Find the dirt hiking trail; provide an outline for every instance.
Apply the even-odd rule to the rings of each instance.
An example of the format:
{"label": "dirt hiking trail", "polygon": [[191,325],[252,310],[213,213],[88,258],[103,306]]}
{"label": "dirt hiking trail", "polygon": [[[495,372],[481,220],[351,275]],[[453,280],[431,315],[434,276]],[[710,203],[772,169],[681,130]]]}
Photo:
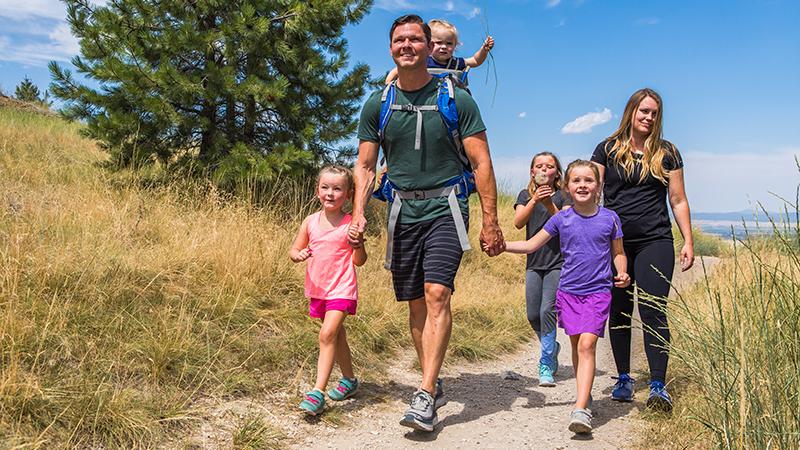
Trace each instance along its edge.
{"label": "dirt hiking trail", "polygon": [[[412,366],[416,356],[411,349],[401,353],[389,371],[391,381],[378,383],[366,380],[355,397],[337,404],[341,425],[334,425],[335,421],[306,416],[296,409],[285,410],[298,402],[295,392],[282,392],[279,397],[262,402],[242,400],[208,406],[199,435],[195,435],[194,443],[204,448],[228,448],[232,444],[229,429],[231,415],[241,417],[255,408],[268,415],[269,421],[281,428],[289,439],[283,443],[294,449],[318,448],[345,449],[452,449],[464,448],[612,449],[629,447],[639,441],[635,431],[641,424],[639,416],[647,396],[647,364],[644,356],[641,330],[634,330],[632,348],[633,376],[637,379],[634,403],[618,403],[610,400],[615,365],[607,335],[598,344],[596,377],[592,392],[594,403],[593,434],[586,436],[577,436],[567,430],[570,414],[574,406],[575,384],[568,337],[559,331],[558,340],[562,347],[555,387],[538,387],[538,341],[534,339],[517,353],[504,356],[496,360],[474,363],[452,362],[444,367],[441,374],[448,403],[438,410],[439,424],[432,433],[416,432],[398,423],[419,383],[421,374]],[[682,272],[676,268],[673,284],[681,293],[692,283],[703,277],[703,264],[708,271],[719,259],[704,256],[702,263],[699,257],[690,271]]]}

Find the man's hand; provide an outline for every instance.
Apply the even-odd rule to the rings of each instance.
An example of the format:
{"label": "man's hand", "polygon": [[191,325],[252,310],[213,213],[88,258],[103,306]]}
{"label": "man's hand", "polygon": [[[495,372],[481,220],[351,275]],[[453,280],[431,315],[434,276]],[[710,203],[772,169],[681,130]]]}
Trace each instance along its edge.
{"label": "man's hand", "polygon": [[364,236],[364,231],[367,223],[366,218],[362,215],[352,218],[351,223],[348,229],[348,243],[354,248],[359,248],[363,246],[365,241]]}
{"label": "man's hand", "polygon": [[501,253],[505,250],[505,242],[502,231],[497,223],[492,223],[484,225],[481,230],[480,237],[481,247],[490,257],[499,255]]}

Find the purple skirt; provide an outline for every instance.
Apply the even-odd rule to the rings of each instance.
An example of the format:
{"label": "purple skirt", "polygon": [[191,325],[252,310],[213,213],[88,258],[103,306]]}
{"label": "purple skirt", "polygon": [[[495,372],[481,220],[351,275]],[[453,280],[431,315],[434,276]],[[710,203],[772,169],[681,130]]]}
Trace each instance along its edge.
{"label": "purple skirt", "polygon": [[591,333],[603,338],[610,311],[611,291],[603,291],[585,295],[577,295],[558,290],[556,296],[556,309],[558,313],[558,319],[559,327],[563,328],[566,334],[571,336],[583,333]]}

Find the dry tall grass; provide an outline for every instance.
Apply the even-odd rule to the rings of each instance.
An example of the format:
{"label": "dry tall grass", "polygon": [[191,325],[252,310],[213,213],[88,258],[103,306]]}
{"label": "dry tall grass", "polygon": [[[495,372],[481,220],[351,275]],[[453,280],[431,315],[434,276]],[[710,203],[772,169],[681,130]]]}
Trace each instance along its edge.
{"label": "dry tall grass", "polygon": [[[154,445],[191,423],[193,401],[202,396],[250,396],[273,388],[287,389],[285,380],[298,373],[309,378],[315,366],[318,323],[307,317],[307,304],[303,296],[303,266],[291,264],[286,253],[302,216],[314,203],[296,197],[292,205],[273,203],[260,208],[222,196],[209,185],[188,182],[142,183],[134,173],[110,173],[102,168],[103,152],[77,134],[80,126],[26,112],[0,109],[0,438],[9,446],[145,447]],[[514,349],[531,335],[524,314],[522,258],[488,258],[475,250],[466,256],[457,282],[451,355],[470,359],[491,356]],[[407,311],[394,301],[389,275],[382,267],[384,235],[368,240],[369,262],[359,271],[361,298],[358,315],[346,321],[358,370],[367,376],[377,376],[400,347],[408,347]],[[511,199],[505,197],[500,204],[504,229],[511,231]],[[473,244],[479,227],[472,226]],[[477,209],[472,224],[480,223]]]}
{"label": "dry tall grass", "polygon": [[732,250],[733,255],[717,267],[712,275],[670,304],[669,314],[673,340],[671,347],[673,386],[677,402],[672,417],[657,417],[650,423],[651,429],[645,445],[666,448],[800,448],[800,293],[800,229],[797,225],[800,207],[795,203],[783,219],[775,218],[774,233],[771,237],[757,237],[736,241]]}

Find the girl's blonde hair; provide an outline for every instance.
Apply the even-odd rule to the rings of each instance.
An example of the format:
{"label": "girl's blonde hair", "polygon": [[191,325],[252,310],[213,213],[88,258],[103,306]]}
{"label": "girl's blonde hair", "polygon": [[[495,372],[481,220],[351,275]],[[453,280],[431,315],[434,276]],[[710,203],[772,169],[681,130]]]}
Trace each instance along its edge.
{"label": "girl's blonde hair", "polygon": [[323,175],[328,174],[345,177],[348,190],[353,194],[354,188],[354,180],[352,171],[348,168],[343,166],[337,165],[328,165],[321,168],[317,176],[316,185],[319,186],[320,181]]}
{"label": "girl's blonde hair", "polygon": [[435,27],[439,27],[444,28],[450,31],[453,35],[455,39],[455,44],[456,46],[460,45],[459,37],[458,32],[455,26],[447,21],[440,19],[433,19],[428,22],[429,27],[432,29]]}
{"label": "girl's blonde hair", "polygon": [[649,97],[657,103],[659,109],[652,128],[644,144],[644,153],[642,159],[642,170],[638,182],[642,183],[649,174],[664,184],[668,184],[669,172],[663,168],[664,158],[668,155],[674,157],[676,151],[672,144],[662,139],[663,102],[659,94],[651,89],[645,88],[637,91],[629,98],[623,113],[619,128],[607,139],[605,150],[610,157],[613,152],[613,161],[622,167],[627,178],[630,179],[633,173],[635,164],[633,155],[634,151],[632,143],[632,129],[634,117],[639,105],[644,99]]}
{"label": "girl's blonde hair", "polygon": [[[534,168],[536,159],[541,156],[549,156],[554,160],[556,167],[556,176],[554,180],[554,185],[557,190],[562,188],[563,176],[563,170],[559,160],[556,155],[548,151],[544,151],[539,153],[538,153],[532,158],[530,167],[531,171]],[[537,187],[534,176],[532,175],[527,188],[528,193],[532,199]]]}
{"label": "girl's blonde hair", "polygon": [[[565,179],[564,188],[566,189],[569,183],[571,173],[574,169],[583,167],[587,167],[591,169],[595,178],[597,182],[598,188],[600,188],[600,174],[597,165],[589,161],[585,160],[578,159],[571,162],[568,166],[565,173]],[[600,198],[599,191],[596,195],[595,201],[599,204]]]}

